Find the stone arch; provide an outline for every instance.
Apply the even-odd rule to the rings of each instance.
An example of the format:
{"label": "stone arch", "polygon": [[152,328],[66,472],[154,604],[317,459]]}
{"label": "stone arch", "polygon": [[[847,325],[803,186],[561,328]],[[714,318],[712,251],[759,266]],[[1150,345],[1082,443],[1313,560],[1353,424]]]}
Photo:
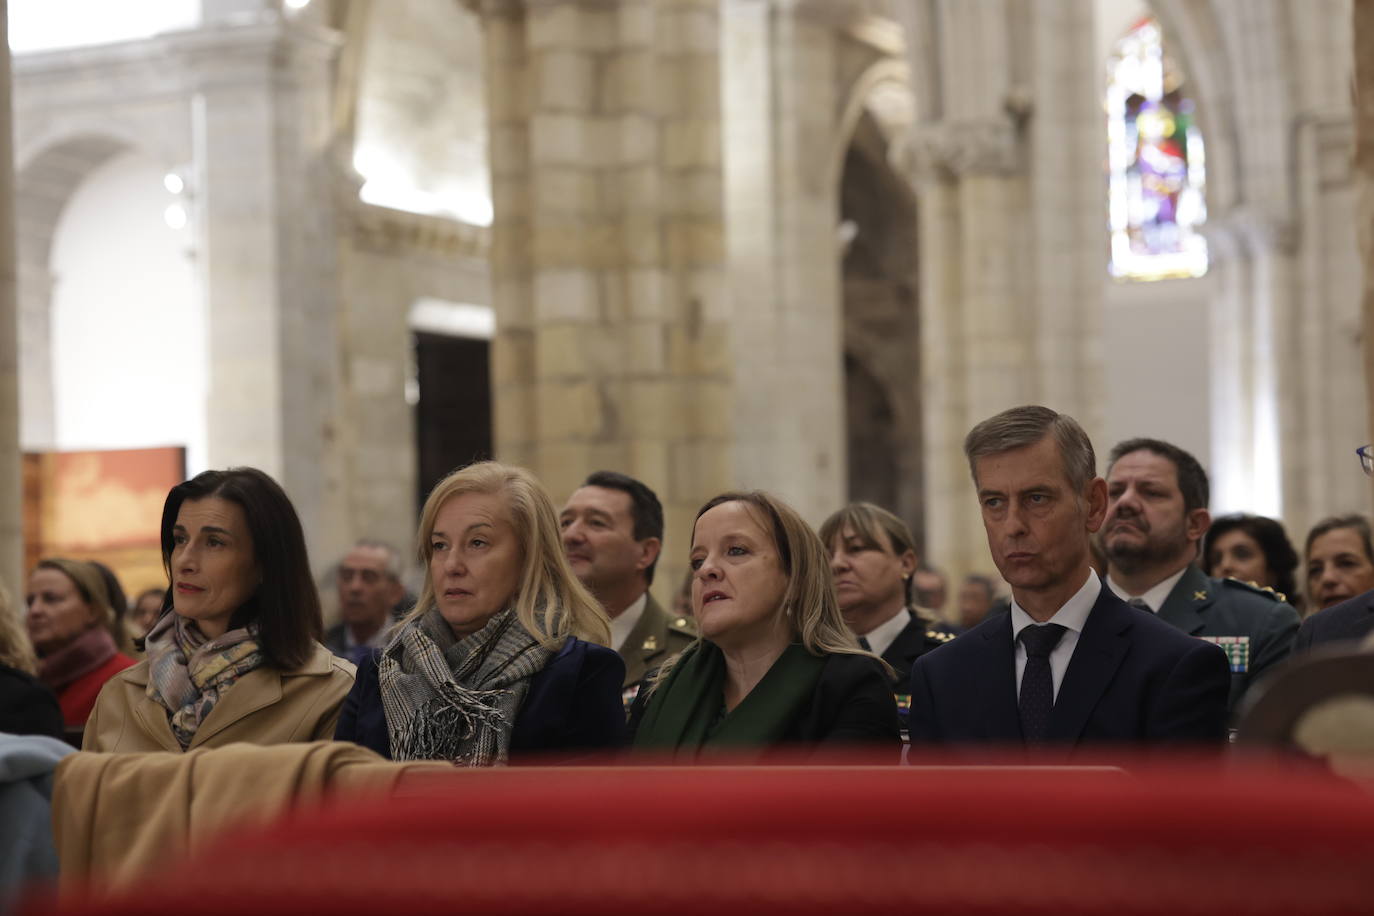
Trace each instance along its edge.
{"label": "stone arch", "polygon": [[27,447],[49,448],[55,440],[55,410],[51,348],[52,277],[49,266],[54,235],[65,207],[85,178],[101,165],[120,154],[138,148],[129,138],[98,131],[81,131],[58,138],[48,138],[19,153],[15,178],[17,296],[19,307],[19,334],[21,410],[21,443]]}
{"label": "stone arch", "polygon": [[849,497],[879,502],[902,517],[921,541],[924,525],[920,351],[917,269],[916,202],[911,186],[891,162],[891,135],[871,112],[864,111],[858,116],[840,176],[840,215],[844,229],[841,272],[846,406],[846,437],[849,453]]}

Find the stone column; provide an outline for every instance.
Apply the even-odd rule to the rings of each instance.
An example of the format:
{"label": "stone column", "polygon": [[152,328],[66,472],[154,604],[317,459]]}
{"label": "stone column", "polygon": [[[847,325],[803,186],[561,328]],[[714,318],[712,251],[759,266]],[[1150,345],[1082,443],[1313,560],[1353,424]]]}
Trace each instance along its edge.
{"label": "stone column", "polygon": [[836,98],[836,68],[832,24],[808,18],[807,10],[768,0],[736,0],[725,5],[723,73],[725,108],[727,206],[733,319],[735,477],[739,485],[776,491],[816,524],[844,501],[847,481],[844,424],[838,184],[826,169],[843,99]]}
{"label": "stone column", "polygon": [[496,454],[499,459],[532,468],[559,502],[593,469],[615,469],[642,478],[664,502],[667,529],[665,553],[656,585],[661,596],[670,594],[685,566],[691,519],[699,503],[731,484],[732,396],[729,324],[723,286],[719,17],[715,0],[646,3],[639,0],[488,0],[477,5],[483,15],[494,217],[491,254],[492,296],[498,322],[492,350]]}
{"label": "stone column", "polygon": [[1367,442],[1374,427],[1374,334],[1370,333],[1374,326],[1374,0],[1353,0],[1354,44],[1356,113],[1356,144],[1354,165],[1357,192],[1356,219],[1359,246],[1364,267],[1362,298],[1363,336],[1366,391],[1366,424],[1359,437]]}
{"label": "stone column", "polygon": [[208,458],[211,468],[245,464],[259,467],[282,483],[301,517],[316,572],[325,568],[343,548],[347,534],[336,416],[339,387],[336,254],[330,153],[331,67],[338,46],[337,35],[284,19],[281,14],[255,3],[228,3],[207,8],[207,26],[186,61],[197,82],[192,102],[196,173],[193,185],[209,337]]}
{"label": "stone column", "polygon": [[[11,76],[8,40],[0,42],[0,579],[15,602],[22,590],[22,558],[23,554],[19,417],[18,312],[16,291]],[[6,0],[0,0],[0,38],[8,39],[8,14]]]}

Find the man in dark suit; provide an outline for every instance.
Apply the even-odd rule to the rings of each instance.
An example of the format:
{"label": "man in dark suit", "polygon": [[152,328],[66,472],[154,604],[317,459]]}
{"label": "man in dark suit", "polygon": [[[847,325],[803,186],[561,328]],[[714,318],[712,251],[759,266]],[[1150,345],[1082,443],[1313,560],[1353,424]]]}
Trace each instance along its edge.
{"label": "man in dark suit", "polygon": [[1297,611],[1269,591],[1237,580],[1208,578],[1196,565],[1200,544],[1210,526],[1208,477],[1198,461],[1189,452],[1162,440],[1141,438],[1121,442],[1111,452],[1107,471],[1108,505],[1100,540],[1108,561],[1108,586],[1122,599],[1157,614],[1164,621],[1193,636],[1216,643],[1227,652],[1231,669],[1229,708],[1234,714],[1247,690],[1270,668],[1289,657],[1301,622]]}
{"label": "man in dark suit", "polygon": [[599,471],[590,475],[572,495],[559,514],[564,550],[575,575],[595,596],[612,621],[612,645],[625,662],[623,694],[627,711],[645,674],[690,645],[697,633],[692,619],[667,614],[648,591],[661,549],[663,534],[663,510],[655,493],[642,482],[618,472]]}
{"label": "man in dark suit", "polygon": [[1348,600],[1312,614],[1304,619],[1299,630],[1294,651],[1300,652],[1325,643],[1354,642],[1362,641],[1374,632],[1374,591],[1369,591]]}
{"label": "man in dark suit", "polygon": [[1225,654],[1216,646],[1190,637],[1124,602],[1104,586],[1090,566],[1090,537],[1102,525],[1107,503],[1106,481],[1095,475],[1095,455],[1086,434],[1072,418],[1043,407],[1019,407],[981,422],[964,442],[994,563],[1013,590],[1010,611],[995,615],[946,646],[918,658],[912,673],[909,725],[912,745],[941,742],[1079,746],[1096,742],[1220,742],[1224,739],[1229,671]]}
{"label": "man in dark suit", "polygon": [[325,632],[323,642],[334,654],[358,664],[364,656],[384,646],[399,603],[404,599],[405,590],[400,580],[401,564],[399,553],[387,543],[365,539],[357,542],[340,561],[335,571],[338,594],[340,621]]}

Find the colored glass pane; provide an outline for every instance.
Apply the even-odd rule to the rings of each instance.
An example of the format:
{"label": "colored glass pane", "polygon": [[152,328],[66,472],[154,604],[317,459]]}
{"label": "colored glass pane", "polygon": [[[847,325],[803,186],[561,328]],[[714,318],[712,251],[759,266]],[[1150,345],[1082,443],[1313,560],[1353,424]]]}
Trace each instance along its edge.
{"label": "colored glass pane", "polygon": [[1134,26],[1118,43],[1109,61],[1106,103],[1109,144],[1109,219],[1111,234],[1111,274],[1117,278],[1145,280],[1199,276],[1207,270],[1207,248],[1198,228],[1205,220],[1205,159],[1202,138],[1196,124],[1194,102],[1186,95],[1183,75],[1164,47],[1158,23],[1149,17]]}

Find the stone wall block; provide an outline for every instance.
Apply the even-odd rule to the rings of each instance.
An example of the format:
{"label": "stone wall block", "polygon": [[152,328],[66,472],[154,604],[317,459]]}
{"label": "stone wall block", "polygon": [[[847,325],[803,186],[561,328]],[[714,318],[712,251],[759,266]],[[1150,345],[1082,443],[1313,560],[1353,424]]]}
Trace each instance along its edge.
{"label": "stone wall block", "polygon": [[548,50],[535,57],[532,67],[536,89],[535,101],[536,109],[542,111],[557,111],[586,112],[593,110],[596,99],[596,67],[591,54],[568,50]]}
{"label": "stone wall block", "polygon": [[595,212],[599,190],[595,174],[588,170],[570,167],[545,167],[536,172],[530,184],[530,194],[535,213],[541,216],[551,215],[566,216]]}
{"label": "stone wall block", "polygon": [[663,263],[665,250],[663,232],[657,220],[647,216],[631,216],[623,219],[620,235],[625,264],[634,268],[655,267]]}
{"label": "stone wall block", "polygon": [[661,81],[657,65],[659,59],[648,50],[621,50],[606,58],[602,66],[599,83],[599,102],[601,111],[609,113],[640,113],[648,115],[659,115],[663,109],[660,93]]}
{"label": "stone wall block", "polygon": [[557,222],[543,221],[530,231],[530,249],[533,263],[548,269],[586,269],[601,270],[621,264],[620,245],[620,231],[617,223],[608,219],[585,218],[565,219]]}
{"label": "stone wall block", "polygon": [[540,439],[548,442],[571,441],[594,441],[603,431],[604,417],[595,385],[584,377],[580,380],[561,379],[553,382],[539,382],[535,387]]}
{"label": "stone wall block", "polygon": [[[670,446],[668,440],[645,438],[635,438],[628,441],[626,445],[629,466],[633,469],[632,474],[642,480],[662,498],[669,478],[669,456]],[[665,527],[665,547],[669,539],[669,533]],[[682,543],[681,536],[673,539],[680,547]]]}
{"label": "stone wall block", "polygon": [[668,262],[675,266],[707,266],[720,263],[724,256],[725,248],[724,232],[720,222],[712,220],[681,220],[668,225],[665,231]]}
{"label": "stone wall block", "polygon": [[657,161],[659,152],[659,135],[658,124],[652,117],[642,114],[626,114],[603,122],[602,130],[605,146],[600,162],[614,163],[624,166],[646,165]]}
{"label": "stone wall block", "polygon": [[679,6],[665,5],[658,16],[656,40],[657,47],[667,53],[689,52],[716,55],[720,43],[719,24],[716,8],[704,5],[687,5]]}
{"label": "stone wall block", "polygon": [[667,281],[664,273],[660,270],[652,268],[638,268],[626,271],[624,275],[624,284],[627,295],[627,312],[631,318],[641,321],[660,321],[666,318],[668,313],[668,298]]}
{"label": "stone wall block", "polygon": [[608,171],[601,178],[601,206],[606,213],[619,214],[634,211],[642,213],[656,213],[662,196],[665,178],[658,168],[649,164]]}
{"label": "stone wall block", "polygon": [[490,169],[494,180],[503,177],[523,177],[528,169],[530,150],[530,137],[524,121],[503,121],[492,124],[488,136]]}
{"label": "stone wall block", "polygon": [[552,381],[569,378],[583,378],[587,369],[587,361],[583,345],[589,329],[583,324],[560,323],[541,327],[535,337],[535,362],[532,367],[540,381]]}
{"label": "stone wall block", "polygon": [[493,386],[509,387],[527,382],[532,376],[534,368],[535,339],[533,334],[527,330],[506,328],[493,338],[490,350]]}
{"label": "stone wall block", "polygon": [[667,372],[668,366],[665,325],[658,322],[634,322],[628,326],[624,366],[628,373],[652,377],[661,376]]}
{"label": "stone wall block", "polygon": [[566,49],[595,52],[612,50],[619,42],[620,24],[616,9],[609,5],[601,6],[573,3],[532,7],[527,14],[526,42],[529,50]]}
{"label": "stone wall block", "polygon": [[719,121],[700,118],[685,118],[667,121],[663,126],[663,148],[662,165],[671,170],[678,170],[696,168],[719,168],[721,161],[721,138]]}
{"label": "stone wall block", "polygon": [[530,118],[529,145],[530,161],[537,165],[583,165],[592,166],[596,164],[597,141],[595,135],[595,124],[586,118],[571,114],[540,112]]}
{"label": "stone wall block", "polygon": [[526,461],[525,466],[539,469],[538,476],[557,507],[561,505],[581,483],[588,473],[598,467],[592,460],[590,443],[580,441],[543,442],[537,450],[537,457]]}
{"label": "stone wall block", "polygon": [[597,276],[593,271],[584,269],[545,269],[535,272],[533,290],[534,319],[539,324],[561,321],[575,321],[588,322],[596,319],[598,308],[598,289]]}
{"label": "stone wall block", "polygon": [[624,432],[632,438],[667,438],[680,430],[681,418],[677,407],[672,383],[661,379],[636,380],[626,391],[626,412],[627,426]]}

